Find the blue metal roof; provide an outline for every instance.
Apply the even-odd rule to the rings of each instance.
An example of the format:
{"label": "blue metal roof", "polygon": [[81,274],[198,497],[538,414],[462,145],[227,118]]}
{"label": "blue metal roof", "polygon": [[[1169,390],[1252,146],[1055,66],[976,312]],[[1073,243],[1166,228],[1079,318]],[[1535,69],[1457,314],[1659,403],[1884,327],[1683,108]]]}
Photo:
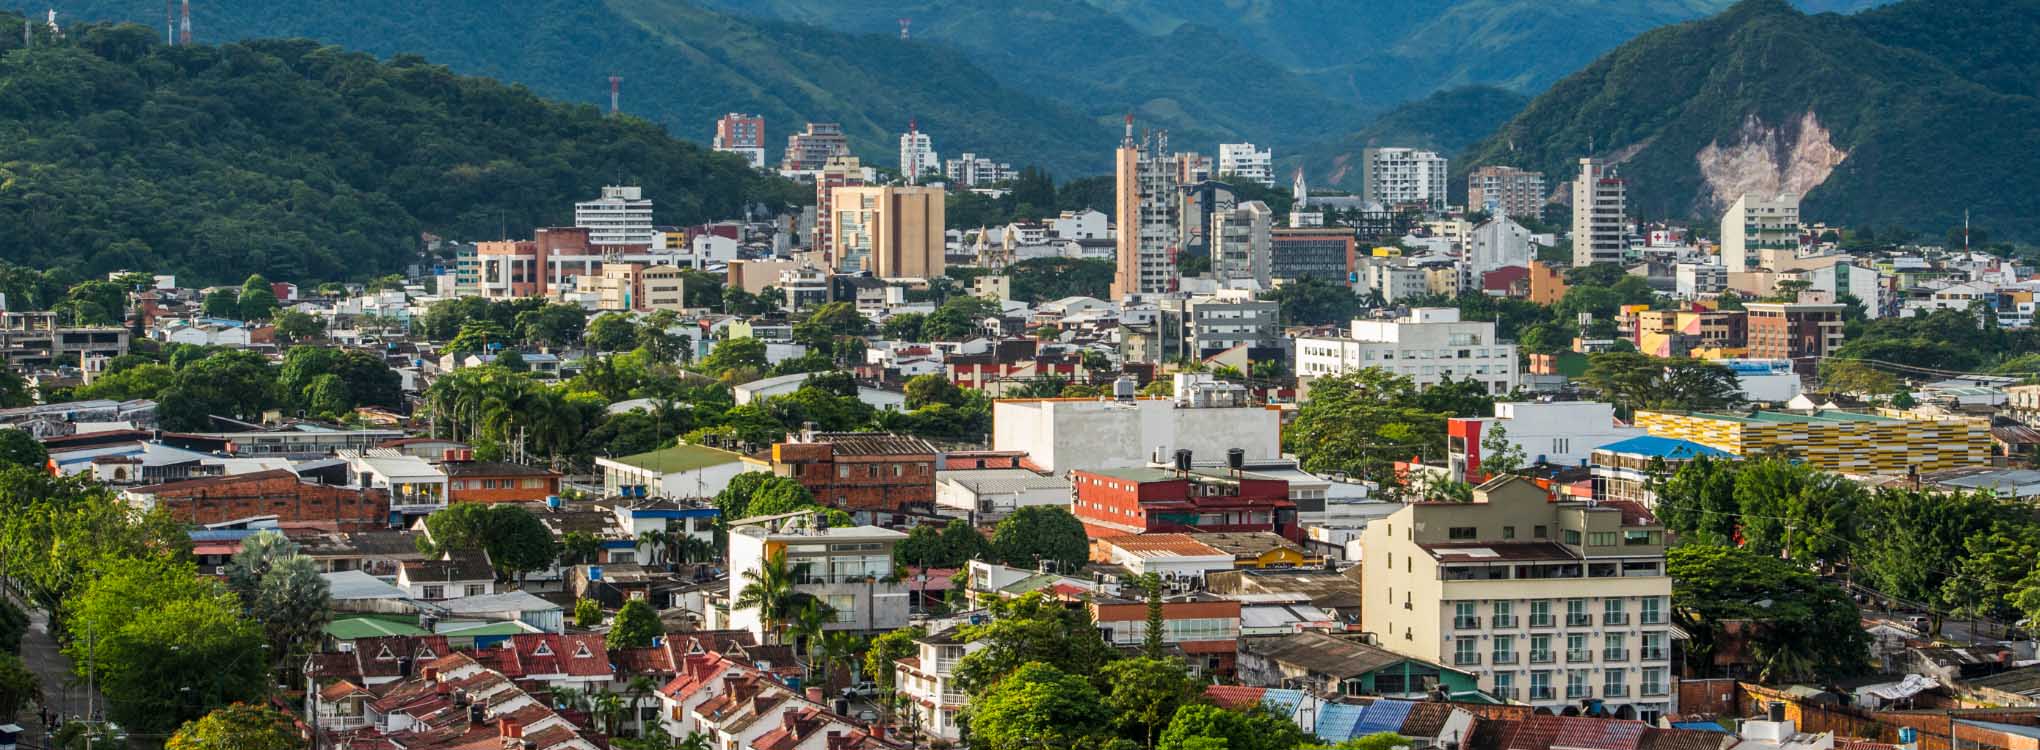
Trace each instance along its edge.
{"label": "blue metal roof", "polygon": [[1687,460],[1703,456],[1711,458],[1739,458],[1736,454],[1692,441],[1654,436],[1640,436],[1599,446],[1595,449],[1624,454],[1642,455],[1673,460]]}
{"label": "blue metal roof", "polygon": [[1263,705],[1280,715],[1287,717],[1293,717],[1303,697],[1301,690],[1287,689],[1267,689],[1262,696]]}
{"label": "blue metal roof", "polygon": [[1365,710],[1365,706],[1333,703],[1321,705],[1316,721],[1314,734],[1328,744],[1338,744],[1355,736],[1355,728],[1359,723]]}
{"label": "blue metal roof", "polygon": [[1719,723],[1712,721],[1693,721],[1691,722],[1673,722],[1672,727],[1676,729],[1698,730],[1729,734],[1728,730]]}
{"label": "blue metal roof", "polygon": [[273,529],[193,529],[187,532],[189,538],[195,542],[215,542],[238,541],[265,530],[273,531]]}
{"label": "blue metal roof", "polygon": [[1370,704],[1353,731],[1357,737],[1382,732],[1398,732],[1411,711],[1413,704],[1405,701],[1385,700],[1377,700]]}

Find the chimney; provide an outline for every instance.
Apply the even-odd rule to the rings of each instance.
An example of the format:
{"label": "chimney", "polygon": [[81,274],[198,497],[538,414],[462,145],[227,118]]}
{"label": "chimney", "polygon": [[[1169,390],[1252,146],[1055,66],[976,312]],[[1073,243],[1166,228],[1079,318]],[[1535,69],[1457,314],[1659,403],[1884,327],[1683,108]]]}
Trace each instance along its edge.
{"label": "chimney", "polygon": [[422,678],[427,682],[438,682],[439,671],[436,667],[428,666],[422,670]]}
{"label": "chimney", "polygon": [[523,729],[522,725],[507,718],[499,719],[500,737],[508,739],[522,738]]}

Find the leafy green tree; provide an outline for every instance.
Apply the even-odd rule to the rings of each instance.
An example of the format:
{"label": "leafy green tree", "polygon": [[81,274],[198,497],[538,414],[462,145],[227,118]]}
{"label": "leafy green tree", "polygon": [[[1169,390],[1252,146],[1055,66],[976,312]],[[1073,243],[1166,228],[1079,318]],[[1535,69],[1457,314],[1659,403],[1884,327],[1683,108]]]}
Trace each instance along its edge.
{"label": "leafy green tree", "polygon": [[[916,655],[918,651],[916,640],[926,636],[926,630],[918,626],[909,626],[886,632],[872,639],[869,649],[865,652],[864,665],[865,672],[878,687],[881,695],[891,695],[896,689],[896,661]],[[880,705],[885,708],[889,722],[891,701],[880,701]]]}
{"label": "leafy green tree", "polygon": [[816,507],[815,499],[807,488],[791,478],[775,476],[759,484],[747,506],[747,512],[752,516],[768,516],[795,512],[803,509]]}
{"label": "leafy green tree", "polygon": [[40,469],[44,467],[49,457],[47,450],[43,445],[25,430],[13,428],[0,429],[0,464],[19,466],[32,469]]}
{"label": "leafy green tree", "polygon": [[55,632],[66,632],[78,592],[98,574],[100,567],[114,561],[185,549],[189,542],[185,529],[160,509],[147,513],[139,512],[107,488],[83,476],[59,477],[21,467],[0,466],[0,555],[5,557],[9,580],[40,609],[49,614]]}
{"label": "leafy green tree", "polygon": [[749,511],[749,507],[753,497],[764,484],[777,477],[770,472],[753,471],[738,474],[732,477],[723,490],[716,495],[714,502],[719,512],[718,519],[724,523],[733,520],[759,515]]}
{"label": "leafy green tree", "polygon": [[514,504],[459,503],[428,516],[425,521],[429,539],[421,537],[418,545],[432,555],[480,551],[485,553],[501,577],[520,577],[526,573],[547,568],[558,558],[558,549],[549,530],[529,510]]}
{"label": "leafy green tree", "polygon": [[201,718],[186,723],[166,741],[165,750],[296,750],[302,746],[293,716],[265,706],[236,703],[212,711]]}
{"label": "leafy green tree", "polygon": [[1285,432],[1285,444],[1299,455],[1305,470],[1323,473],[1340,472],[1377,481],[1392,481],[1392,463],[1415,456],[1432,457],[1442,456],[1446,415],[1417,407],[1417,391],[1412,379],[1375,368],[1367,369],[1312,381],[1309,400],[1299,410],[1296,420]]}
{"label": "leafy green tree", "polygon": [[1886,489],[1873,493],[1864,504],[1863,523],[1852,559],[1861,576],[1884,595],[1915,602],[1937,602],[1945,579],[1954,575],[1968,538],[1985,535],[2012,511],[2010,505],[1982,493],[1947,493]]}
{"label": "leafy green tree", "polygon": [[986,750],[1037,750],[1044,747],[1071,748],[1092,746],[1106,735],[1113,718],[1096,689],[1084,677],[1063,671],[1047,663],[1032,662],[1022,665],[972,701],[968,718],[971,747]]}
{"label": "leafy green tree", "polygon": [[619,609],[606,641],[608,649],[613,650],[650,647],[655,639],[665,634],[657,613],[648,602],[641,599],[634,599],[627,602]]}
{"label": "leafy green tree", "polygon": [[573,609],[574,623],[577,628],[590,629],[600,625],[604,616],[603,610],[599,602],[592,599],[583,598],[577,600]]}
{"label": "leafy green tree", "polygon": [[1483,473],[1491,477],[1515,473],[1529,464],[1527,457],[1520,446],[1507,438],[1507,430],[1498,422],[1491,422],[1481,438],[1480,468]]}
{"label": "leafy green tree", "polygon": [[1734,465],[1727,461],[1702,456],[1689,461],[1674,473],[1655,482],[1654,491],[1658,499],[1656,514],[1669,530],[1681,535],[1686,541],[1728,545],[1734,540],[1741,510],[1736,494],[1737,472]]}
{"label": "leafy green tree", "polygon": [[264,355],[250,350],[224,350],[214,352],[180,369],[175,382],[162,396],[158,412],[166,428],[186,430],[209,430],[214,415],[259,422],[264,411],[281,405],[273,369]]}
{"label": "leafy green tree", "polygon": [[2014,620],[2026,615],[2019,599],[2035,569],[2033,561],[2040,558],[2040,525],[2005,518],[1995,523],[1989,533],[1972,536],[1964,542],[1965,549],[1954,575],[1947,578],[1942,586],[1941,600],[1960,613],[2002,620]]}
{"label": "leafy green tree", "polygon": [[1494,413],[1494,398],[1489,393],[1485,384],[1478,380],[1470,379],[1454,380],[1448,374],[1441,382],[1423,390],[1417,397],[1416,406],[1426,411],[1437,412],[1461,418],[1491,417]]}
{"label": "leafy green tree", "polygon": [[326,329],[322,320],[307,313],[294,310],[283,310],[276,313],[272,321],[275,331],[275,336],[280,340],[287,343],[299,343],[313,340],[323,335]]}
{"label": "leafy green tree", "polygon": [[623,351],[635,347],[638,336],[637,326],[628,315],[614,312],[599,314],[585,324],[584,341],[588,347],[596,351],[607,352]]}
{"label": "leafy green tree", "polygon": [[295,677],[309,650],[315,646],[331,616],[330,588],[316,563],[309,557],[299,554],[279,561],[263,577],[250,612],[262,626],[275,674]]}
{"label": "leafy green tree", "polygon": [[1590,355],[1588,369],[1583,378],[1584,383],[1625,411],[1638,409],[1715,410],[1733,408],[1744,402],[1738,378],[1724,366],[1690,359],[1661,359],[1635,352],[1606,352]]}
{"label": "leafy green tree", "polygon": [[12,650],[0,651],[0,723],[12,722],[28,704],[41,699],[41,687],[39,678]]}
{"label": "leafy green tree", "polygon": [[756,372],[768,367],[765,343],[755,338],[744,337],[724,340],[714,346],[707,357],[702,358],[697,367],[702,373],[717,377],[728,378],[732,372]]}
{"label": "leafy green tree", "polygon": [[29,615],[10,598],[0,597],[0,652],[9,653],[18,653],[21,648],[21,641],[27,635],[31,621]]}
{"label": "leafy green tree", "polygon": [[10,367],[0,366],[0,408],[11,408],[30,405],[34,400],[25,378],[17,371]]}
{"label": "leafy green tree", "polygon": [[1019,509],[996,524],[991,543],[995,555],[1009,565],[1031,568],[1039,561],[1053,561],[1061,571],[1076,571],[1088,557],[1088,544],[1082,523],[1066,509],[1052,506],[1027,506]]}
{"label": "leafy green tree", "polygon": [[1685,654],[1693,668],[1705,670],[1724,634],[1723,621],[1744,620],[1758,624],[1749,648],[1759,664],[1759,679],[1766,682],[1829,679],[1861,672],[1868,667],[1868,637],[1861,629],[1860,612],[1845,591],[1788,562],[1738,548],[1688,543],[1667,551],[1667,572],[1682,585],[1673,589],[1672,610],[1691,640]]}
{"label": "leafy green tree", "polygon": [[985,320],[1000,314],[1001,310],[998,304],[984,299],[967,296],[956,296],[944,302],[923,320],[922,332],[931,341],[953,341],[968,338],[981,329]]}
{"label": "leafy green tree", "polygon": [[497,348],[509,346],[512,342],[511,337],[503,326],[491,320],[471,320],[461,326],[459,333],[446,345],[446,351],[462,355],[471,354],[485,355]]}
{"label": "leafy green tree", "polygon": [[227,587],[239,597],[244,606],[252,607],[259,595],[264,579],[281,562],[300,555],[300,547],[281,533],[274,531],[259,531],[243,539],[241,547],[230,559],[223,572]]}
{"label": "leafy green tree", "polygon": [[887,339],[909,342],[925,341],[923,331],[926,315],[922,313],[909,313],[894,314],[886,319],[880,328],[880,335]]}
{"label": "leafy green tree", "polygon": [[580,339],[588,320],[586,312],[578,306],[556,303],[520,312],[515,319],[516,329],[521,340],[529,345],[559,348],[567,346]]}
{"label": "leafy green tree", "polygon": [[127,288],[112,282],[100,280],[91,280],[75,285],[68,290],[64,301],[56,306],[61,318],[70,325],[89,326],[113,326],[122,324],[127,308]]}
{"label": "leafy green tree", "polygon": [[1289,326],[1343,325],[1355,318],[1363,308],[1363,300],[1344,284],[1311,276],[1307,276],[1260,294],[1260,299],[1277,302],[1280,306],[1280,316],[1283,324]]}
{"label": "leafy green tree", "polygon": [[[1180,708],[1162,733],[1156,747],[1160,750],[1196,750],[1200,748],[1224,748],[1228,750],[1291,750],[1304,744],[1310,739],[1287,718],[1258,707],[1248,712],[1233,711],[1209,705],[1193,704]],[[1222,744],[1209,743],[1208,740],[1221,740]]]}
{"label": "leafy green tree", "polygon": [[974,696],[982,694],[1028,663],[1041,663],[1076,675],[1095,675],[1117,655],[1102,639],[1087,610],[1067,607],[1037,591],[1009,600],[994,600],[987,605],[992,619],[984,624],[963,626],[958,633],[967,642],[984,644],[982,648],[964,656],[955,669],[960,684]]}
{"label": "leafy green tree", "polygon": [[191,564],[152,559],[134,559],[110,566],[66,606],[73,612],[73,631],[79,635],[64,647],[79,670],[95,665],[97,684],[110,702],[112,719],[135,731],[162,732],[197,718],[216,707],[257,698],[268,690],[267,665],[262,655],[262,638],[255,624],[241,617],[240,602],[219,583],[200,576]]}
{"label": "leafy green tree", "polygon": [[1413,741],[1393,732],[1379,732],[1349,739],[1334,745],[1313,745],[1305,746],[1300,750],[1411,750],[1417,745]]}
{"label": "leafy green tree", "polygon": [[268,280],[259,274],[251,276],[245,281],[237,298],[236,309],[240,319],[250,321],[269,320],[279,306],[279,302]]}
{"label": "leafy green tree", "polygon": [[1198,683],[1179,660],[1143,656],[1115,661],[1105,665],[1102,672],[1106,686],[1105,705],[1111,712],[1122,736],[1140,741],[1143,747],[1154,747],[1157,735],[1168,725],[1178,709],[1196,701],[1200,693]]}
{"label": "leafy green tree", "polygon": [[907,408],[911,410],[920,408],[933,404],[961,405],[964,400],[963,390],[940,374],[924,374],[909,379],[904,387]]}
{"label": "leafy green tree", "polygon": [[1860,484],[1773,456],[1739,465],[1735,491],[1744,546],[1758,554],[1779,555],[1802,561],[1839,561],[1857,549],[1855,524],[1865,498]]}

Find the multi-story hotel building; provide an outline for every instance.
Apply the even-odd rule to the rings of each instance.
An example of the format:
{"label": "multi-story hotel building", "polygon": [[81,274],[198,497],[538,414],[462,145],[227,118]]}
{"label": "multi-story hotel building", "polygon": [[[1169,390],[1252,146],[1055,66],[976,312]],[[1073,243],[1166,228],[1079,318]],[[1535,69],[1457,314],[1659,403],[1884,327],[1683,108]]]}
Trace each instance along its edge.
{"label": "multi-story hotel building", "polygon": [[1382,648],[1476,674],[1482,690],[1503,699],[1557,711],[1589,699],[1601,701],[1611,713],[1628,706],[1641,718],[1652,722],[1670,706],[1670,581],[1665,568],[1663,528],[1637,503],[1556,501],[1530,480],[1508,475],[1479,486],[1471,503],[1418,502],[1370,524],[1361,536],[1363,575],[1362,630],[1376,634]]}

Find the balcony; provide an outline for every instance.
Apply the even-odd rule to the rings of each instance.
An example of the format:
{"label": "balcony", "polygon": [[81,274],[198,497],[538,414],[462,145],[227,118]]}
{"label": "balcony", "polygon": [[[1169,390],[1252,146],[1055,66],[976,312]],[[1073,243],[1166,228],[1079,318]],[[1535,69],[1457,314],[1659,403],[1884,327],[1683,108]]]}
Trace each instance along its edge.
{"label": "balcony", "polygon": [[1627,697],[1628,693],[1628,688],[1626,684],[1611,684],[1609,685],[1604,685],[1603,693],[1605,698],[1616,698]]}
{"label": "balcony", "polygon": [[1582,613],[1567,614],[1566,621],[1567,627],[1584,627],[1591,626],[1592,619],[1590,615]]}
{"label": "balcony", "polygon": [[1640,689],[1640,694],[1644,696],[1661,696],[1667,694],[1667,685],[1662,682],[1645,682]]}
{"label": "balcony", "polygon": [[1547,664],[1555,662],[1555,652],[1548,651],[1531,651],[1529,655],[1529,662],[1532,664]]}
{"label": "balcony", "polygon": [[1604,649],[1602,653],[1602,657],[1604,661],[1627,661],[1629,657],[1629,651],[1626,649]]}
{"label": "balcony", "polygon": [[1626,613],[1614,612],[1604,614],[1603,622],[1605,626],[1625,626],[1629,624],[1629,617]]}
{"label": "balcony", "polygon": [[1533,685],[1529,690],[1529,699],[1533,701],[1543,701],[1554,700],[1556,696],[1554,688],[1548,685],[1539,686]]}
{"label": "balcony", "polygon": [[1661,647],[1657,648],[1647,648],[1640,649],[1641,659],[1647,661],[1662,661],[1668,659],[1668,653],[1667,649]]}
{"label": "balcony", "polygon": [[1638,618],[1641,625],[1664,625],[1666,621],[1661,611],[1656,612],[1646,611]]}
{"label": "balcony", "polygon": [[968,701],[968,695],[962,691],[944,690],[941,696],[941,703],[946,706],[960,706],[967,705]]}
{"label": "balcony", "polygon": [[1590,687],[1585,685],[1568,685],[1566,689],[1566,695],[1567,699],[1578,699],[1591,697],[1592,692]]}
{"label": "balcony", "polygon": [[1481,618],[1474,616],[1455,616],[1453,622],[1455,630],[1476,630],[1480,628],[1481,624]]}
{"label": "balcony", "polygon": [[1497,687],[1492,690],[1491,694],[1496,697],[1505,700],[1513,700],[1517,697],[1518,690],[1512,686],[1510,687]]}
{"label": "balcony", "polygon": [[1492,663],[1498,665],[1510,665],[1518,663],[1518,654],[1512,650],[1507,652],[1495,652],[1491,654]]}
{"label": "balcony", "polygon": [[1455,653],[1453,659],[1454,666],[1475,666],[1481,664],[1482,660],[1480,655],[1476,653]]}
{"label": "balcony", "polygon": [[1555,619],[1549,614],[1540,615],[1532,614],[1529,619],[1529,626],[1532,628],[1550,628],[1555,626]]}
{"label": "balcony", "polygon": [[1497,615],[1492,618],[1492,626],[1497,629],[1513,629],[1518,627],[1518,618],[1513,615]]}
{"label": "balcony", "polygon": [[1592,660],[1592,654],[1590,649],[1569,649],[1566,653],[1566,662],[1573,663],[1587,662]]}

